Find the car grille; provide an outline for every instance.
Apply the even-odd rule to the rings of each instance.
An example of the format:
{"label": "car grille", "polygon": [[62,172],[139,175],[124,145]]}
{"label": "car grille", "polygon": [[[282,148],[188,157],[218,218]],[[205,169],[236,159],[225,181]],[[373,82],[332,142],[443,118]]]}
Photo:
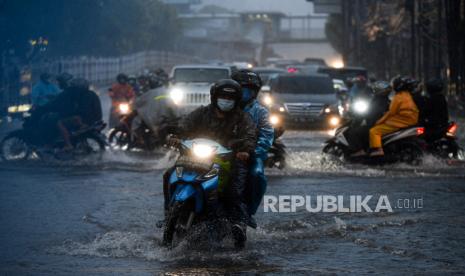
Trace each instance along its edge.
{"label": "car grille", "polygon": [[187,93],[186,95],[185,104],[188,105],[208,105],[210,102],[210,96],[209,94],[201,93]]}
{"label": "car grille", "polygon": [[289,114],[290,115],[294,117],[317,117],[321,112],[325,105],[321,103],[286,103],[284,105]]}

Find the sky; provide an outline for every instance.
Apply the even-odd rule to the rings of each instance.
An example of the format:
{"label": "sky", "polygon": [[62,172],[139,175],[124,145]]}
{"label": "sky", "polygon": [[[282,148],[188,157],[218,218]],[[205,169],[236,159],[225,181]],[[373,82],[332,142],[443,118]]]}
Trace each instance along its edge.
{"label": "sky", "polygon": [[307,15],[312,13],[313,7],[313,3],[308,2],[305,0],[202,0],[203,4],[201,5],[216,5],[220,6],[236,11],[240,12],[245,11],[265,11],[269,12],[276,11],[282,12],[289,15]]}

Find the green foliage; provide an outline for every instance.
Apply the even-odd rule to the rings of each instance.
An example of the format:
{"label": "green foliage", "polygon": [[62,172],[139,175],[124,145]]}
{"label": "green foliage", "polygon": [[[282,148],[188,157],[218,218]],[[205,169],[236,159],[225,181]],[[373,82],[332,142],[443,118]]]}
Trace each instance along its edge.
{"label": "green foliage", "polygon": [[[169,49],[175,42],[181,27],[177,19],[177,15],[173,9],[157,0],[34,0],[4,0],[0,10],[0,32],[2,39],[21,52],[27,51],[29,39],[41,36],[49,39],[49,53],[56,56],[61,55],[91,55],[102,56],[126,54],[149,49]],[[6,47],[6,43],[0,49]]]}

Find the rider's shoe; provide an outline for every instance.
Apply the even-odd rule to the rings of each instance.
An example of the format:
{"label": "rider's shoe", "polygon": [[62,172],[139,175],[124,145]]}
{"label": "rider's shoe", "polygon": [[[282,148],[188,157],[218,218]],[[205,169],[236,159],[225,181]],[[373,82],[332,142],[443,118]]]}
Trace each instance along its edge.
{"label": "rider's shoe", "polygon": [[236,249],[242,249],[245,247],[246,239],[247,241],[246,230],[246,226],[242,224],[237,223],[232,225],[232,233],[234,240],[234,245]]}
{"label": "rider's shoe", "polygon": [[257,228],[257,223],[254,217],[253,216],[249,216],[249,217],[246,224],[248,224],[246,225],[252,228],[255,229]]}

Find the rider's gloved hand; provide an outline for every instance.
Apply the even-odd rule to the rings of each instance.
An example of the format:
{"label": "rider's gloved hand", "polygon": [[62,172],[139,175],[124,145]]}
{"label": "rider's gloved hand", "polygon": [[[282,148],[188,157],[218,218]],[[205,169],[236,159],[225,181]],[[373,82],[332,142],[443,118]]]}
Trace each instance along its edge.
{"label": "rider's gloved hand", "polygon": [[167,145],[170,147],[177,147],[181,144],[181,140],[177,138],[173,137],[170,137],[167,142]]}
{"label": "rider's gloved hand", "polygon": [[244,162],[248,161],[249,157],[250,157],[249,153],[245,152],[239,152],[236,154],[236,158]]}

